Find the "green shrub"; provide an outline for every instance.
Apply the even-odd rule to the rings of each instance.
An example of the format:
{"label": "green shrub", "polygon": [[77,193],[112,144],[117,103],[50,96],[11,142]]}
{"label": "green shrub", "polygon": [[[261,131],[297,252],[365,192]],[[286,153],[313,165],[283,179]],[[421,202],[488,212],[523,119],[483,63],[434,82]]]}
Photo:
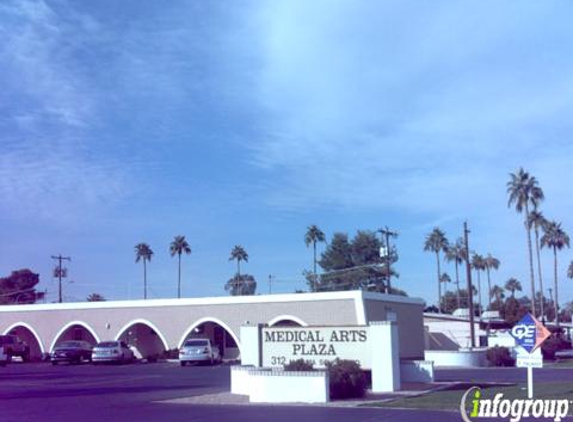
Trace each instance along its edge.
{"label": "green shrub", "polygon": [[303,372],[308,371],[314,371],[313,364],[311,361],[304,360],[303,358],[296,360],[291,360],[288,364],[284,365],[284,370],[287,371]]}
{"label": "green shrub", "polygon": [[366,377],[360,366],[356,361],[336,359],[334,362],[328,362],[326,365],[329,375],[330,382],[329,387],[331,399],[337,399],[361,397],[365,396],[367,382]]}
{"label": "green shrub", "polygon": [[546,340],[541,346],[542,355],[545,360],[555,360],[555,355],[557,351],[569,349],[571,346],[570,342],[557,336],[554,334]]}
{"label": "green shrub", "polygon": [[506,347],[496,346],[487,350],[486,357],[492,366],[501,367],[515,366],[515,359],[511,355],[510,350]]}
{"label": "green shrub", "polygon": [[179,349],[174,348],[176,349],[171,349],[163,351],[161,355],[161,359],[178,359],[179,355]]}

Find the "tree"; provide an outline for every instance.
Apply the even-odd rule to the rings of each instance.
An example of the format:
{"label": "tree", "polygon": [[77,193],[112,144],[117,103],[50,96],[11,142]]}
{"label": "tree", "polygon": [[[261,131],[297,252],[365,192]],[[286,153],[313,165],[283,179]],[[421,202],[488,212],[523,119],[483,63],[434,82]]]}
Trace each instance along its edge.
{"label": "tree", "polygon": [[227,282],[225,286],[225,290],[230,292],[231,296],[235,296],[254,295],[256,290],[257,284],[255,279],[252,275],[246,274],[241,275],[237,274]]}
{"label": "tree", "polygon": [[490,302],[490,310],[496,310],[501,312],[503,305],[504,293],[504,289],[497,285],[495,285],[491,288],[490,293],[490,297],[494,297],[495,301],[493,305]]}
{"label": "tree", "polygon": [[136,258],[135,262],[143,261],[144,275],[144,299],[147,299],[147,287],[146,266],[146,262],[150,261],[154,253],[151,249],[149,245],[145,243],[140,243],[135,246]]}
{"label": "tree", "polygon": [[[445,292],[447,288],[447,284],[451,282],[451,278],[447,273],[443,273],[440,277],[440,283],[444,284],[444,290]],[[441,310],[441,298],[439,304]]]}
{"label": "tree", "polygon": [[528,313],[529,301],[524,301],[522,297],[520,301],[512,296],[506,300],[504,307],[503,313],[503,317],[505,321],[509,324],[513,325],[522,319],[524,315]]}
{"label": "tree", "polygon": [[509,196],[508,203],[508,208],[515,204],[515,208],[518,213],[525,212],[525,226],[527,235],[531,285],[531,305],[533,314],[535,314],[535,305],[534,301],[535,295],[535,286],[532,254],[531,233],[529,225],[529,207],[537,208],[540,202],[545,198],[542,190],[539,186],[535,177],[531,176],[521,168],[514,174],[510,173],[510,180],[507,184],[507,192]]}
{"label": "tree", "polygon": [[106,301],[106,299],[101,294],[97,293],[92,293],[85,299],[89,302],[97,302]]}
{"label": "tree", "polygon": [[[381,243],[375,232],[367,230],[359,230],[350,242],[346,233],[335,233],[330,243],[322,254],[318,263],[323,270],[318,279],[316,290],[323,291],[351,290],[358,289],[380,292],[388,292],[387,284],[388,274],[398,278],[399,274],[391,267],[393,263],[397,262],[398,256],[395,248],[391,247],[389,259],[382,260],[379,253]],[[309,271],[306,275],[308,283],[312,287],[314,279],[313,275]],[[390,272],[385,268],[390,263]]]}
{"label": "tree", "polygon": [[449,262],[453,261],[455,265],[456,289],[457,304],[457,308],[460,308],[460,290],[459,286],[460,282],[459,277],[459,266],[467,259],[465,247],[464,242],[462,238],[458,238],[454,245],[450,245],[446,252],[446,258]]}
{"label": "tree", "polygon": [[492,299],[491,293],[492,289],[491,285],[490,272],[492,270],[496,270],[499,268],[500,262],[497,258],[494,257],[490,254],[488,254],[484,261],[485,268],[487,273],[488,287],[488,308],[491,308],[491,297]]}
{"label": "tree", "polygon": [[316,248],[317,242],[325,242],[325,236],[323,232],[315,225],[310,225],[307,229],[304,240],[307,247],[311,244],[313,245],[313,280],[311,286],[311,291],[316,291],[317,275],[317,265]]}
{"label": "tree", "polygon": [[[568,267],[567,274],[567,276],[569,279],[573,279],[573,261],[571,261]],[[568,308],[566,308],[571,310],[572,311],[568,314],[573,314],[573,302],[568,302]],[[571,321],[571,317],[565,319],[568,321]],[[570,308],[569,305],[572,305]]]}
{"label": "tree", "polygon": [[511,297],[514,298],[515,296],[515,291],[522,291],[522,287],[520,282],[515,278],[511,278],[506,281],[506,282],[504,286],[505,289],[511,292]]}
{"label": "tree", "polygon": [[[551,220],[544,228],[544,233],[541,239],[541,248],[548,247],[553,249],[554,259],[554,280],[555,298],[554,303],[555,311],[555,315],[559,315],[558,286],[558,269],[557,250],[561,251],[565,247],[569,248],[570,244],[570,239],[567,233],[562,229],[561,224]],[[556,323],[559,327],[559,319],[556,317]]]}
{"label": "tree", "polygon": [[[539,284],[540,291],[543,292],[544,291],[543,286],[542,269],[541,265],[540,252],[539,229],[546,227],[547,221],[541,212],[535,207],[531,212],[528,219],[528,226],[529,230],[534,229],[535,237],[535,244],[537,261]],[[540,302],[540,314],[543,320],[545,314],[543,302]]]}
{"label": "tree", "polygon": [[184,236],[179,235],[174,237],[174,239],[170,245],[170,252],[172,257],[176,255],[178,256],[178,298],[181,298],[181,256],[183,253],[187,254],[191,254],[191,250],[190,246],[186,240]]}
{"label": "tree", "polygon": [[[460,289],[460,306],[458,306],[457,299],[458,301],[457,292],[449,291],[445,291],[442,296],[440,307],[442,312],[447,314],[451,314],[458,309],[465,306],[467,309],[467,304],[469,301],[467,289]],[[475,289],[474,286],[471,287],[475,290]],[[438,310],[436,307],[436,313]]]}
{"label": "tree", "polygon": [[561,311],[560,315],[560,319],[565,322],[567,321],[568,322],[572,321],[573,315],[573,302],[567,302]]}
{"label": "tree", "polygon": [[441,300],[441,286],[440,279],[441,275],[440,260],[440,252],[445,252],[448,248],[448,241],[444,233],[436,226],[431,233],[427,235],[424,245],[424,251],[428,251],[432,252],[436,254],[437,271],[438,291],[438,306]]}
{"label": "tree", "polygon": [[318,286],[316,286],[317,290],[325,291],[338,290],[350,290],[358,288],[356,278],[354,275],[354,271],[350,270],[354,265],[352,259],[352,246],[348,239],[348,234],[336,232],[325,250],[322,254],[319,263],[324,272],[320,277],[320,281]]}
{"label": "tree", "polygon": [[237,260],[237,274],[240,278],[240,262],[243,261],[248,262],[249,257],[246,251],[243,247],[239,245],[235,245],[232,250],[229,259],[229,261]]}
{"label": "tree", "polygon": [[481,286],[481,279],[480,275],[482,270],[483,272],[486,268],[485,260],[480,254],[474,253],[471,261],[471,265],[476,271],[478,282],[478,300],[480,312],[480,316],[483,309],[482,303]]}
{"label": "tree", "polygon": [[33,272],[29,269],[21,269],[12,272],[8,277],[0,278],[0,305],[19,304],[32,304],[39,300],[44,299],[44,292],[38,292],[35,287],[39,282],[39,274]]}

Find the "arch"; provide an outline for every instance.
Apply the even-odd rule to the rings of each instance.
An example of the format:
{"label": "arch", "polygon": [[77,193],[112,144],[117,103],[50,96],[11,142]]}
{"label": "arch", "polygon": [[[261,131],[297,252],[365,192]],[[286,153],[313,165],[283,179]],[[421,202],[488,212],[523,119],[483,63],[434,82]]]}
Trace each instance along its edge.
{"label": "arch", "polygon": [[83,328],[89,332],[94,338],[96,343],[100,343],[100,339],[95,330],[85,322],[77,320],[78,321],[72,321],[68,323],[61,329],[58,332],[55,336],[50,346],[50,352],[54,349],[58,341],[63,334],[70,328],[74,326],[79,326]]}
{"label": "arch", "polygon": [[[36,330],[32,326],[27,323],[21,321],[11,325],[4,331],[3,335],[9,334],[15,330],[19,328],[23,328],[27,330],[29,334],[28,336],[24,336],[18,335],[20,339],[26,341],[26,342],[30,348],[30,356],[32,359],[41,358],[44,356],[45,352],[44,346],[42,341]],[[30,338],[34,340],[36,344],[30,344],[31,342],[25,340],[30,340]],[[27,337],[29,338],[22,338]]]}
{"label": "arch", "polygon": [[228,332],[235,342],[241,352],[241,345],[239,340],[235,333],[233,332],[227,324],[220,320],[216,318],[212,317],[205,317],[198,320],[191,325],[189,329],[185,331],[178,344],[178,348],[181,348],[184,342],[187,338],[193,331],[195,329],[201,325],[210,322],[216,324],[220,326]]}
{"label": "arch", "polygon": [[[156,325],[149,321],[144,319],[138,318],[127,323],[120,329],[114,339],[115,341],[123,340],[129,345],[136,349],[136,356],[139,358],[150,358],[155,357],[165,351],[169,350],[169,345],[163,333],[158,329]],[[159,340],[160,345],[150,334],[149,330],[142,332],[141,329],[142,326],[152,330],[151,334],[155,334]],[[131,328],[135,331],[134,337],[129,338],[132,335]]]}
{"label": "arch", "polygon": [[295,323],[303,327],[309,326],[306,322],[299,318],[295,316],[289,315],[279,315],[268,322],[269,327],[271,327],[282,321],[294,322]]}

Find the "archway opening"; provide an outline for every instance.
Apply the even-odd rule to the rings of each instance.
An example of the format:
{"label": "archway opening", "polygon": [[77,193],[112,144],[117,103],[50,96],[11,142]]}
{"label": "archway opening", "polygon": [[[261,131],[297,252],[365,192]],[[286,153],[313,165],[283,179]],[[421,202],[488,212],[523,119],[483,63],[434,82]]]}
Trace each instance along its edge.
{"label": "archway opening", "polygon": [[181,343],[183,344],[187,339],[200,338],[208,338],[214,346],[218,347],[222,358],[225,360],[236,360],[240,358],[240,353],[239,346],[230,332],[219,324],[213,321],[206,321],[192,328]]}
{"label": "archway opening", "polygon": [[278,326],[289,327],[304,327],[308,325],[307,323],[298,317],[293,315],[279,315],[267,322],[270,327]]}
{"label": "archway opening", "polygon": [[37,361],[43,359],[42,347],[38,339],[35,335],[30,329],[26,327],[21,325],[17,325],[8,331],[6,334],[17,336],[18,338],[23,344],[26,350],[24,360],[28,360]]}
{"label": "archway opening", "polygon": [[303,325],[293,320],[287,319],[282,319],[280,320],[275,322],[270,326],[275,327],[302,327]]}
{"label": "archway opening", "polygon": [[85,341],[94,346],[96,345],[98,341],[90,331],[84,326],[80,324],[73,324],[64,330],[59,336],[53,344],[52,350],[54,349],[61,343],[65,341]]}
{"label": "archway opening", "polygon": [[124,341],[131,347],[135,354],[136,358],[140,359],[155,360],[163,355],[166,350],[166,347],[163,340],[158,332],[152,327],[142,322],[137,322],[130,325],[121,332],[117,338],[117,340]]}

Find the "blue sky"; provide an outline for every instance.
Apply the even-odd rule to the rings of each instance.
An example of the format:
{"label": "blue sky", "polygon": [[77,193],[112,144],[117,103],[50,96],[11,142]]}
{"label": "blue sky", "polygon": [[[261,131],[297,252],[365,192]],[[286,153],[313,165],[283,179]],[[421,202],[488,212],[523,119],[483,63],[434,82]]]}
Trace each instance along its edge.
{"label": "blue sky", "polygon": [[[183,1],[155,2],[125,1],[9,0],[0,2],[0,197],[0,274],[27,266],[41,274],[41,284],[54,300],[57,286],[51,277],[53,253],[73,256],[64,293],[68,300],[82,300],[93,291],[112,299],[142,296],[142,267],[134,262],[134,244],[147,241],[156,253],[149,267],[150,297],[173,297],[176,293],[176,261],[167,254],[173,235],[185,234],[194,252],[183,263],[183,294],[190,297],[224,295],[223,285],[236,268],[227,258],[233,245],[242,244],[251,256],[245,270],[257,277],[260,293],[268,291],[267,276],[275,275],[275,292],[290,292],[304,287],[301,272],[311,267],[311,252],[302,240],[307,226],[316,223],[327,235],[388,226],[398,231],[400,287],[433,303],[436,295],[434,257],[421,249],[426,234],[437,224],[455,241],[466,218],[472,230],[471,249],[497,256],[503,264],[493,278],[498,284],[514,276],[528,287],[526,239],[521,217],[507,207],[506,181],[521,165],[538,178],[547,196],[541,211],[572,231],[573,186],[568,182],[573,154],[573,34],[570,29],[573,4],[565,1],[452,2],[364,1]],[[564,276],[572,251],[560,254],[561,301],[572,300],[573,283]],[[544,251],[545,281],[552,280],[552,254]]]}

